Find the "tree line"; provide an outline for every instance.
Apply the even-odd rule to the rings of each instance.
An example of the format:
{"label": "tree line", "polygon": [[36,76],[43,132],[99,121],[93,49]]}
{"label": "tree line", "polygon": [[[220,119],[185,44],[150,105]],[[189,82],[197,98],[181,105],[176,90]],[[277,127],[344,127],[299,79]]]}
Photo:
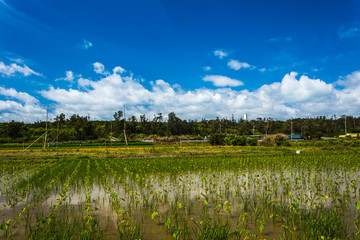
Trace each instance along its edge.
{"label": "tree line", "polygon": [[[291,124],[293,134],[298,134],[307,139],[316,139],[322,137],[334,137],[345,133],[345,118],[320,116],[311,118],[299,118],[283,121],[270,118],[258,118],[253,120],[235,119],[233,116],[231,119],[223,118],[195,120],[186,120],[179,118],[174,112],[170,112],[165,120],[161,112],[150,118],[141,114],[139,118],[132,116],[126,119],[126,133],[130,140],[148,137],[151,135],[158,137],[166,137],[186,135],[201,139],[216,133],[221,134],[230,134],[242,136],[247,135],[276,134],[278,133],[291,134]],[[60,141],[66,141],[105,140],[112,136],[117,138],[121,138],[124,131],[123,111],[116,111],[113,116],[113,120],[91,120],[89,116],[81,116],[74,114],[67,118],[63,113],[55,117],[52,121],[48,122],[48,140],[54,142],[57,136]],[[0,143],[19,142],[27,142],[35,140],[45,132],[46,126],[46,121],[39,121],[32,123],[27,123],[11,121],[0,123]],[[346,116],[347,133],[360,133],[360,117]]]}

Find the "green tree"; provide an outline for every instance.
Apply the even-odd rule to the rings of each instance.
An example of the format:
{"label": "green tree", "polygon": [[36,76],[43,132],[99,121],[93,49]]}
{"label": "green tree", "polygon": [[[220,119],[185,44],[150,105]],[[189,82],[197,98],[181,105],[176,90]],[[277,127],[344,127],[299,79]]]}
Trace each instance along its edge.
{"label": "green tree", "polygon": [[212,134],[209,138],[209,143],[212,145],[223,145],[225,142],[225,134],[213,133],[215,134]]}
{"label": "green tree", "polygon": [[174,112],[172,112],[168,114],[168,129],[171,133],[173,135],[178,135],[182,134],[182,121],[179,117],[178,118]]}
{"label": "green tree", "polygon": [[115,120],[116,121],[120,121],[123,116],[123,111],[119,110],[120,111],[115,112],[113,116]]}

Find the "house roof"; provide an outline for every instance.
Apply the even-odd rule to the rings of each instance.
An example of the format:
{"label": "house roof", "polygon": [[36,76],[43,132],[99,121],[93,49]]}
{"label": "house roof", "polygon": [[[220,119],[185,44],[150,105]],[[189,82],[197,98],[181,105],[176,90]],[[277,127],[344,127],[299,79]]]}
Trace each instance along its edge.
{"label": "house roof", "polygon": [[292,137],[289,133],[289,135],[285,135],[288,139],[292,139],[290,138],[295,139],[302,139],[301,135],[299,135],[293,134]]}

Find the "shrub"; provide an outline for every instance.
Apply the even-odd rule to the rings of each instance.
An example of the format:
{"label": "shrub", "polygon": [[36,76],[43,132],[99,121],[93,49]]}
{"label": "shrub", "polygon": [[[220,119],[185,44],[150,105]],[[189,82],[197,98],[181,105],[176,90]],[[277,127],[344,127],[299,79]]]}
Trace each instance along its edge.
{"label": "shrub", "polygon": [[265,146],[288,146],[289,144],[289,143],[285,135],[281,134],[277,134],[275,135],[271,135],[265,136],[263,140],[260,143],[260,145]]}
{"label": "shrub", "polygon": [[360,141],[358,140],[353,140],[350,146],[353,147],[360,147]]}
{"label": "shrub", "polygon": [[231,145],[238,146],[246,146],[247,142],[247,140],[245,136],[238,136],[233,140],[233,144]]}
{"label": "shrub", "polygon": [[257,146],[258,140],[257,138],[251,138],[247,140],[248,145],[253,146]]}
{"label": "shrub", "polygon": [[283,141],[282,144],[282,146],[286,146],[287,147],[291,146],[290,142],[288,141]]}
{"label": "shrub", "polygon": [[246,146],[247,140],[245,136],[239,136],[231,134],[229,134],[224,137],[224,144],[228,145],[237,146]]}
{"label": "shrub", "polygon": [[212,145],[223,145],[225,142],[225,136],[224,134],[220,134],[216,133],[212,135],[209,138],[209,143]]}
{"label": "shrub", "polygon": [[234,145],[235,136],[233,135],[226,135],[224,138],[224,144],[227,145]]}

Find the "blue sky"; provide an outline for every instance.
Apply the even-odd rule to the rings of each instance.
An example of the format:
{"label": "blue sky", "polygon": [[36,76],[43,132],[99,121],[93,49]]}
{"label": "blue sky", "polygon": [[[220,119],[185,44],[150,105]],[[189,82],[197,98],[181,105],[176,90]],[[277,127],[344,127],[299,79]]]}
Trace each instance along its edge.
{"label": "blue sky", "polygon": [[246,112],[250,118],[269,117],[280,119],[325,115],[329,116],[346,114],[359,116],[360,101],[358,96],[360,92],[360,2],[355,0],[335,1],[175,1],[138,1],[134,0],[118,1],[88,1],[0,0],[0,121],[15,120],[29,122],[44,119],[46,105],[50,105],[50,116],[54,118],[58,113],[88,115],[95,119],[111,119],[114,112],[126,105],[130,115],[146,114],[150,120],[157,113],[161,112],[165,115],[172,111],[186,119],[196,119],[234,116],[239,119]]}

